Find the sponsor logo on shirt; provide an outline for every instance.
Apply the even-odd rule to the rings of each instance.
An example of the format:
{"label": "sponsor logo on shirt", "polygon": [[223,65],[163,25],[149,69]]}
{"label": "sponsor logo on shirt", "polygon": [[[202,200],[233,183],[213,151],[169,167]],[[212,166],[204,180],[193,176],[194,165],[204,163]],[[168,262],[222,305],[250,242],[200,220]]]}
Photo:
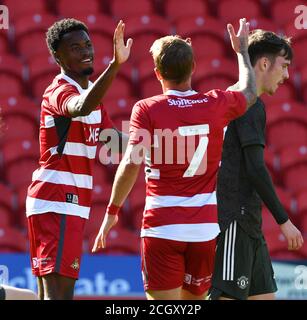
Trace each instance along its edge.
{"label": "sponsor logo on shirt", "polygon": [[208,98],[192,100],[192,99],[177,98],[175,99],[168,99],[168,105],[171,106],[179,107],[180,108],[191,107],[195,104],[201,104],[206,103],[208,102]]}

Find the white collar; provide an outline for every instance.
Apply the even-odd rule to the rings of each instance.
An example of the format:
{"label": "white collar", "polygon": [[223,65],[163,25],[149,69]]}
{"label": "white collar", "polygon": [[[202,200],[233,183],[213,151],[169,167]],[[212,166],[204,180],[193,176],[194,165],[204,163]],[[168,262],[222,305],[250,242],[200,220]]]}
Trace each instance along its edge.
{"label": "white collar", "polygon": [[61,73],[60,72],[59,77],[65,80],[76,87],[80,94],[81,94],[85,91],[89,89],[93,84],[90,80],[89,83],[89,84],[87,89],[83,89],[77,82],[68,76],[63,73]]}
{"label": "white collar", "polygon": [[172,90],[168,90],[163,94],[166,95],[171,95],[180,96],[182,97],[189,96],[197,94],[197,92],[193,90],[182,91]]}

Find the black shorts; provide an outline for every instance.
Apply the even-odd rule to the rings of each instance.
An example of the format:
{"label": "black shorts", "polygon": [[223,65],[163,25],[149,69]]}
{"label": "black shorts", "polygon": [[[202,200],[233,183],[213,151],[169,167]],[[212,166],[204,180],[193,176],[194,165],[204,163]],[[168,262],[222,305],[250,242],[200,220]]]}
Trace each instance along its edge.
{"label": "black shorts", "polygon": [[210,299],[215,300],[222,296],[234,299],[245,300],[250,296],[269,293],[273,293],[278,290],[274,278],[274,273],[266,242],[262,234],[260,238],[252,238],[242,229],[237,221],[233,221],[227,230],[219,235],[216,252],[214,273],[212,279],[212,286],[209,291],[210,295]]}

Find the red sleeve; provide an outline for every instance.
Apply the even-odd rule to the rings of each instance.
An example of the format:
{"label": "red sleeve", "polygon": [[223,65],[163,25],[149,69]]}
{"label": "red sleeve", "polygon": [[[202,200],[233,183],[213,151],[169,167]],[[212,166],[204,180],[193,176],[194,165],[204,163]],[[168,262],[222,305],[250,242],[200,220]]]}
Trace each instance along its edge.
{"label": "red sleeve", "polygon": [[80,95],[76,88],[72,85],[68,84],[69,85],[65,84],[58,87],[50,94],[49,99],[49,103],[51,108],[54,113],[58,115],[67,117],[71,117],[70,113],[68,111],[67,105],[69,100],[76,96]]}
{"label": "red sleeve", "polygon": [[146,106],[142,105],[141,103],[137,102],[134,106],[132,112],[130,120],[129,133],[129,144],[135,145],[140,143],[148,149],[150,148],[152,139],[153,131],[150,118]]}
{"label": "red sleeve", "polygon": [[236,91],[227,91],[217,90],[213,90],[208,93],[208,94],[216,98],[217,100],[219,111],[222,112],[224,118],[229,121],[233,120],[243,115],[247,110],[247,104],[245,96],[240,92]]}

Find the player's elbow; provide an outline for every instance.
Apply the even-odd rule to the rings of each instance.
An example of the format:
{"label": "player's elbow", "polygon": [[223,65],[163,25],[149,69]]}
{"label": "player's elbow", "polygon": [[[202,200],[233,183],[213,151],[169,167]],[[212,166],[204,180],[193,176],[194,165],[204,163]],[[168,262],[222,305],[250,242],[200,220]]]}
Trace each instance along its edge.
{"label": "player's elbow", "polygon": [[254,87],[248,87],[244,89],[243,88],[242,92],[246,99],[247,103],[247,108],[248,108],[254,104],[256,103],[257,97],[257,93]]}

